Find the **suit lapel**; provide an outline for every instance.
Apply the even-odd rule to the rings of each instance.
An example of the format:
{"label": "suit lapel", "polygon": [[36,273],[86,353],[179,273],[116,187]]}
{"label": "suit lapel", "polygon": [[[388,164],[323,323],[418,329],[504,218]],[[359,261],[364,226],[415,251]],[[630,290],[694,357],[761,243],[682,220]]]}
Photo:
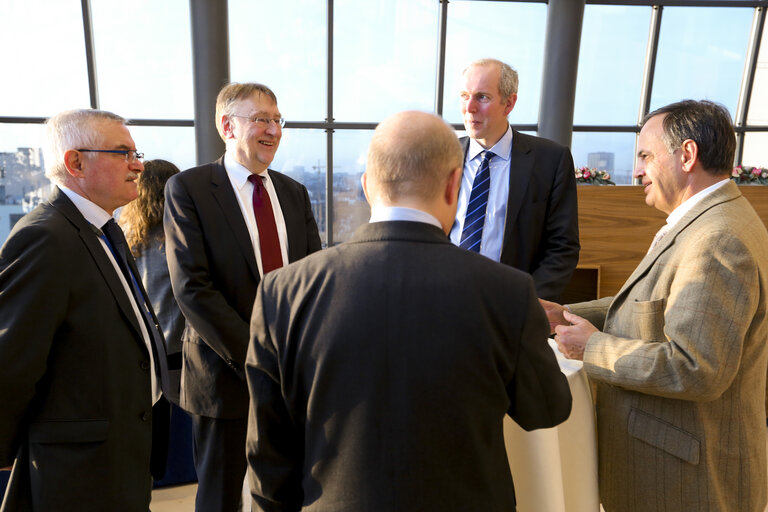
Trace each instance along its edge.
{"label": "suit lapel", "polygon": [[138,336],[137,340],[144,348],[143,336],[132,304],[112,263],[98,238],[99,230],[85,219],[77,208],[64,193],[60,191],[57,186],[50,199],[50,203],[78,229],[80,238],[93,259],[99,271],[107,284],[125,317],[131,325]]}
{"label": "suit lapel", "polygon": [[230,227],[254,277],[258,281],[260,277],[249,230],[240,208],[238,199],[235,195],[230,181],[223,163],[223,156],[217,162],[213,163],[211,172],[212,194],[222,212],[223,216]]}
{"label": "suit lapel", "polygon": [[534,168],[534,159],[531,145],[525,135],[513,130],[512,148],[510,157],[509,188],[506,211],[502,249],[508,246],[520,210],[523,203]]}
{"label": "suit lapel", "polygon": [[613,302],[616,303],[618,299],[630,290],[648,271],[662,254],[672,247],[678,235],[707,210],[724,202],[738,198],[741,194],[734,182],[729,182],[714,192],[705,197],[681,218],[676,224],[641,261],[616,295]]}

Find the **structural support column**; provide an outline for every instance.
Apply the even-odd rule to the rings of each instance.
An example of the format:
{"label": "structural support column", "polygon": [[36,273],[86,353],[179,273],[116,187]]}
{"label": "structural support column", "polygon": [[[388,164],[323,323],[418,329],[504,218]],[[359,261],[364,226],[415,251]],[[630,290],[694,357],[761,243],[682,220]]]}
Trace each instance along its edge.
{"label": "structural support column", "polygon": [[567,146],[571,145],[576,83],[581,33],[585,4],[585,0],[549,0],[548,5],[543,75],[538,124],[538,135]]}
{"label": "structural support column", "polygon": [[224,144],[217,131],[215,124],[215,103],[218,92],[223,85],[229,82],[228,26],[228,9],[227,0],[190,0],[191,30],[193,58],[194,98],[195,112],[194,116],[197,165],[215,160],[224,152]]}

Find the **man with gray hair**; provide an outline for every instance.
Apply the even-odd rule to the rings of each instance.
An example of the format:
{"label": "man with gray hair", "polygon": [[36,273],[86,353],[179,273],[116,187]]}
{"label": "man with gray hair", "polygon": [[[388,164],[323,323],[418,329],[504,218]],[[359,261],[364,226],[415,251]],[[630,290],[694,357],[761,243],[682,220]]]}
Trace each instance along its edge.
{"label": "man with gray hair", "polygon": [[227,150],[220,159],[179,173],[167,181],[164,223],[167,247],[166,251],[174,296],[187,322],[182,348],[181,407],[192,416],[194,440],[193,452],[198,479],[196,510],[203,512],[232,512],[239,511],[246,468],[244,452],[249,398],[244,375],[245,356],[248,343],[248,326],[258,283],[265,274],[320,249],[321,244],[306,188],[294,180],[269,168],[280,143],[284,122],[274,93],[266,85],[255,83],[231,83],[221,88],[216,101],[216,126]]}
{"label": "man with gray hair", "polygon": [[564,306],[544,302],[560,349],[569,358],[584,360],[584,369],[596,385],[600,494],[606,512],[659,511],[715,511],[764,512],[767,499],[765,423],[766,373],[768,358],[768,237],[764,224],[730,177],[736,144],[730,113],[722,106],[706,101],[686,100],[660,108],[647,116],[640,131],[635,177],[641,178],[647,204],[667,214],[667,221],[652,242],[649,251],[615,297]]}
{"label": "man with gray hair", "polygon": [[569,149],[546,139],[523,134],[510,127],[507,117],[517,102],[518,74],[509,65],[494,59],[481,59],[470,64],[463,73],[460,107],[468,137],[462,137],[461,142],[465,157],[456,220],[450,234],[452,243],[532,274],[538,297],[555,301],[566,287],[577,264],[579,253],[577,198],[573,161]]}
{"label": "man with gray hair", "polygon": [[107,111],[76,110],[59,113],[47,122],[46,174],[56,186],[49,199],[18,221],[0,252],[0,468],[14,464],[1,511],[102,510],[149,510],[152,477],[161,478],[165,467],[169,414],[168,404],[161,396],[161,387],[167,385],[166,359],[162,335],[119,227],[112,217],[114,211],[137,197],[136,179],[144,168],[124,119]]}
{"label": "man with gray hair", "polygon": [[507,413],[526,430],[557,425],[568,417],[572,403],[568,385],[546,340],[549,330],[529,275],[452,245],[447,235],[454,220],[463,156],[452,128],[435,115],[419,112],[402,112],[383,121],[374,131],[362,184],[371,208],[371,223],[360,227],[349,242],[313,255],[266,276],[260,285],[253,313],[246,371],[251,398],[247,450],[253,510],[394,511],[515,510],[515,495],[503,439],[503,417]]}

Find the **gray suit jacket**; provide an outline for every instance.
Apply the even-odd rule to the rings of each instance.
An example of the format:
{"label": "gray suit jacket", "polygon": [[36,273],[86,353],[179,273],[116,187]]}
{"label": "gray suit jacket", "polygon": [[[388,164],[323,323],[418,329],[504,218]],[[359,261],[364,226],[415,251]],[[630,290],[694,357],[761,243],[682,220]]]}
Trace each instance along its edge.
{"label": "gray suit jacket", "polygon": [[167,437],[167,417],[163,418],[165,432],[152,432],[163,417],[153,415],[149,355],[133,307],[110,260],[89,223],[65,194],[57,188],[49,199],[18,222],[0,253],[0,467],[10,465],[17,457],[2,511],[60,511],[148,510],[151,490],[150,464],[152,459],[164,466],[166,453],[150,453],[162,433]]}
{"label": "gray suit jacket", "polygon": [[590,336],[584,355],[585,369],[598,384],[597,395],[600,489],[606,512],[642,510],[675,511],[718,511],[763,512],[766,502],[765,394],[768,359],[768,234],[762,222],[732,181],[708,196],[686,214],[643,260],[615,297],[571,306],[574,313],[585,317],[603,331]]}
{"label": "gray suit jacket", "polygon": [[452,245],[440,228],[417,222],[383,222],[361,226],[350,242],[326,250],[267,275],[259,289],[251,325],[252,338],[246,368],[251,398],[247,449],[255,510],[356,512],[363,511],[514,511],[514,491],[504,446],[502,421],[506,412],[526,430],[556,425],[568,417],[572,403],[568,385],[547,342],[548,326],[528,275]]}

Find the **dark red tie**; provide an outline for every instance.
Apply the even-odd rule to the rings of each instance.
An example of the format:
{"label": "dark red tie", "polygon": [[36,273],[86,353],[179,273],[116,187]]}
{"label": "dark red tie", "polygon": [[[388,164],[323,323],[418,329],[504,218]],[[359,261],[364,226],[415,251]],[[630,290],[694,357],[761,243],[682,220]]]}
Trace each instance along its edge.
{"label": "dark red tie", "polygon": [[252,173],[247,179],[254,185],[252,201],[259,235],[259,240],[263,274],[283,266],[282,256],[276,224],[272,207],[269,195],[263,183],[264,177]]}

